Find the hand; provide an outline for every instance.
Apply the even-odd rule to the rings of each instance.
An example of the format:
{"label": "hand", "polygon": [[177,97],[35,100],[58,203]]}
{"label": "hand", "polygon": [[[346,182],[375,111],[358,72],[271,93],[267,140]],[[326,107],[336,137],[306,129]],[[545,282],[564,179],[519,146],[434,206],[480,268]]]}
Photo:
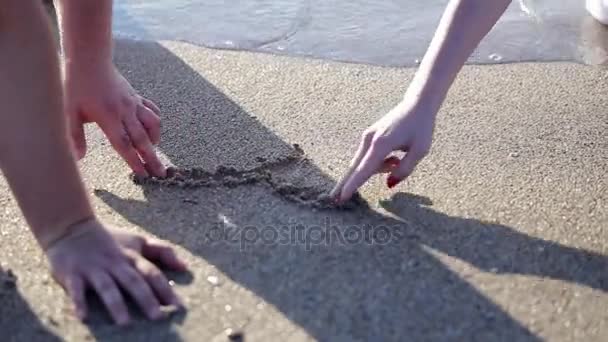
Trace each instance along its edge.
{"label": "hand", "polygon": [[[417,165],[429,152],[432,142],[436,111],[420,102],[414,103],[402,102],[387,114],[367,129],[363,134],[357,151],[350,164],[349,169],[332,191],[331,196],[341,203],[347,200],[373,175],[379,172],[390,173],[387,179],[387,187],[392,188],[411,174]],[[388,156],[395,151],[405,152],[404,157]]]}
{"label": "hand", "polygon": [[69,118],[71,134],[78,159],[84,158],[86,151],[86,140],[84,130],[84,123],[96,122],[105,134],[114,148],[136,174],[147,176],[151,174],[163,178],[166,174],[166,170],[156,154],[154,147],[160,141],[160,112],[157,106],[151,101],[138,95],[128,82],[111,63],[100,62],[85,66],[74,63],[65,63],[64,89],[66,110]]}
{"label": "hand", "polygon": [[186,269],[185,265],[174,253],[170,246],[163,242],[138,235],[108,230],[94,218],[71,227],[67,234],[46,248],[46,253],[50,264],[53,277],[65,290],[74,303],[77,316],[82,320],[87,316],[87,304],[85,300],[85,288],[90,287],[96,292],[110,313],[116,324],[123,325],[128,324],[130,319],[127,307],[119,288],[124,289],[138,304],[148,318],[154,320],[162,318],[161,304],[182,307],[181,302],[174,292],[165,276],[150,260],[157,261],[174,270],[182,271]]}

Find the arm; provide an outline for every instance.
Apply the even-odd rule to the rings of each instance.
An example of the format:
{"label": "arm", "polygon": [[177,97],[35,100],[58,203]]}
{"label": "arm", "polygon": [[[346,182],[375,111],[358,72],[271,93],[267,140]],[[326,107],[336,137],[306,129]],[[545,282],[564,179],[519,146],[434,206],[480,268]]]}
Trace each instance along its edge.
{"label": "arm", "polygon": [[466,61],[481,41],[489,32],[510,4],[512,0],[451,0],[448,5],[443,15],[432,41],[404,98],[417,99],[427,101],[435,107],[439,108],[457,75]]}
{"label": "arm", "polygon": [[33,233],[50,262],[53,276],[66,290],[75,304],[77,314],[81,318],[86,317],[85,289],[90,286],[100,297],[117,323],[126,324],[130,317],[119,288],[125,289],[138,303],[148,317],[154,319],[162,317],[159,303],[179,305],[178,299],[159,270],[145,258],[155,258],[175,269],[182,270],[186,268],[166,244],[139,236],[110,231],[95,218],[75,162],[71,154],[65,119],[62,112],[62,98],[58,59],[54,49],[50,30],[41,6],[34,1],[0,0],[0,99],[0,166]]}
{"label": "arm", "polygon": [[95,122],[102,129],[114,148],[136,174],[149,175],[164,177],[166,171],[156,154],[154,147],[160,140],[160,111],[154,103],[139,95],[113,65],[112,58],[112,0],[56,0],[59,27],[64,57],[65,76],[64,85],[66,100],[66,112],[70,121],[70,131],[80,159],[86,154],[86,140],[83,125],[89,122]]}
{"label": "arm", "polygon": [[28,17],[22,13],[40,12],[29,0],[15,6],[16,0],[2,7],[1,25],[8,28],[0,31],[0,64],[2,77],[0,77],[0,101],[3,105],[0,115],[0,165],[36,238],[44,248],[65,233],[66,227],[93,217],[93,213],[76,167],[71,156],[65,123],[62,113],[62,98],[57,57],[54,51],[49,30],[38,13],[35,20],[28,21],[21,19]]}
{"label": "arm", "polygon": [[112,0],[55,0],[57,11],[61,41],[66,65],[74,63],[94,65],[99,63],[112,64],[112,33],[111,29],[112,11]]}
{"label": "arm", "polygon": [[[511,0],[450,0],[430,45],[415,76],[406,93],[403,101],[390,112],[366,130],[363,135],[357,151],[351,162],[349,169],[332,191],[332,195],[339,203],[347,200],[373,175],[378,172],[388,172],[387,187],[392,188],[412,173],[418,163],[430,151],[435,118],[455,78],[468,58],[483,38],[488,33],[510,4]],[[403,158],[386,157],[394,151],[407,151]]]}

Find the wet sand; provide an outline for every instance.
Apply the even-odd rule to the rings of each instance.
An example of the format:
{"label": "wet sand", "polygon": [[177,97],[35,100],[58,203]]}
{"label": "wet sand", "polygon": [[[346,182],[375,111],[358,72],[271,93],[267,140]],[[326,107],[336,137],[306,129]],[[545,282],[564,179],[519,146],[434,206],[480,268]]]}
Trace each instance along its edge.
{"label": "wet sand", "polygon": [[306,157],[271,170],[272,177],[299,189],[329,190],[348,163],[361,131],[397,103],[415,70],[375,67],[239,52],[215,51],[180,43],[140,43],[119,41],[116,50],[116,63],[136,89],[157,102],[163,112],[163,131],[159,151],[179,171],[194,170],[217,181],[217,170],[224,170],[217,186],[187,187],[134,183],[128,170],[96,128],[88,128],[89,152],[80,165],[99,216],[109,223],[172,241],[192,266],[190,275],[169,274],[190,310],[159,324],[139,320],[127,331],[109,325],[107,316],[95,303],[92,320],[84,326],[69,316],[69,304],[60,288],[50,279],[41,253],[30,236],[4,181],[0,182],[0,267],[0,330],[3,340],[216,341],[239,340],[252,341],[363,341],[367,340],[604,341],[608,335],[608,210],[607,70],[564,63],[465,67],[439,115],[433,150],[411,179],[389,192],[382,177],[376,177],[360,191],[365,205],[355,210],[319,210],[278,196],[264,181],[224,187],[225,171],[245,172],[286,159],[298,143]]}

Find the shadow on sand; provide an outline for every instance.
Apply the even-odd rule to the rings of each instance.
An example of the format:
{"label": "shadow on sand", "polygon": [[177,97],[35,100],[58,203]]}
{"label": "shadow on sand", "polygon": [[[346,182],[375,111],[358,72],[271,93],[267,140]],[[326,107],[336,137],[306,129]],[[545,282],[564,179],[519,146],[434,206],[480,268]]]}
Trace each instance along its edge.
{"label": "shadow on sand", "polygon": [[[484,271],[502,274],[520,274],[575,283],[608,292],[608,257],[528,236],[504,225],[450,216],[434,210],[430,199],[410,194],[398,193],[382,205],[393,217],[364,206],[352,212],[315,211],[282,201],[263,186],[242,185],[235,189],[179,189],[144,186],[146,201],[126,200],[104,190],[96,190],[96,195],[131,222],[162,238],[183,246],[268,302],[319,341],[330,341],[338,339],[378,341],[399,340],[501,340],[534,341],[541,340],[519,322],[440,261],[429,251],[433,250],[459,259]],[[291,144],[280,139],[180,59],[158,43],[122,42],[117,49],[117,63],[137,89],[163,107],[171,107],[173,114],[163,114],[164,127],[170,127],[158,148],[177,166],[200,158],[199,166],[204,167],[207,160],[226,161],[256,157],[272,150],[289,151]],[[280,175],[299,184],[330,187],[334,181],[310,163]],[[291,236],[293,225],[300,227],[306,237],[302,241],[291,239],[288,243],[260,240],[265,228]],[[232,241],[211,238],[218,228],[226,230],[226,220],[240,239]],[[308,233],[315,230],[325,237],[328,229],[344,238],[310,242]],[[245,230],[256,235],[257,239],[243,239]],[[253,139],[263,142],[262,146],[243,143]],[[239,149],[226,149],[221,146],[243,146]],[[184,230],[175,232],[176,221]],[[162,65],[162,68],[151,69],[149,64]],[[149,75],[150,70],[159,70],[157,74]],[[179,210],[184,205],[190,206],[188,210]]]}

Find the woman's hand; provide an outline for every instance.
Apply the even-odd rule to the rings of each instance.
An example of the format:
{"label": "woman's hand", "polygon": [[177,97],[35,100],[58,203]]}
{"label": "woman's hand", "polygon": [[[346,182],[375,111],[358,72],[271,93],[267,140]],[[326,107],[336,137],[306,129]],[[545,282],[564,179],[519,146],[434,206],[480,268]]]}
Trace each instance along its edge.
{"label": "woman's hand", "polygon": [[[348,170],[341,180],[334,188],[331,195],[339,202],[343,202],[347,200],[373,175],[380,172],[389,173],[387,180],[387,187],[392,188],[411,174],[417,165],[428,153],[431,146],[437,109],[420,101],[405,101],[398,105],[383,117],[364,131],[358,148]],[[392,153],[398,151],[406,152],[400,159]]]}

